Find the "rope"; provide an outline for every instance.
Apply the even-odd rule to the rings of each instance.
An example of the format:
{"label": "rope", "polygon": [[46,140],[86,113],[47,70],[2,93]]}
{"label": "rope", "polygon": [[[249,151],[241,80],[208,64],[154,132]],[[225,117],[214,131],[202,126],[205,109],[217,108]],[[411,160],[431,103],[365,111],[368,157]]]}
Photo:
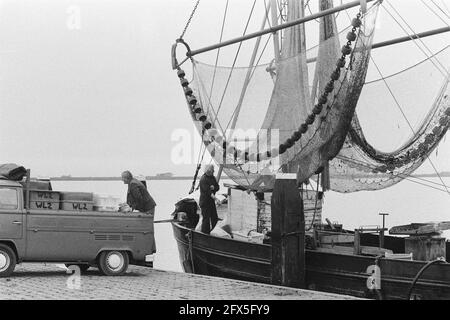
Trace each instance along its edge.
{"label": "rope", "polygon": [[[436,16],[445,24],[448,26],[449,26],[449,23],[443,19],[442,18],[442,17],[435,12],[427,3],[422,0],[420,1]],[[446,18],[450,18],[450,16],[443,11],[433,0],[431,0],[434,5],[442,12],[448,17]]]}
{"label": "rope", "polygon": [[187,235],[189,243],[189,253],[191,262],[192,272],[193,273],[195,273],[194,261],[193,250],[193,234],[192,230],[190,230]]}
{"label": "rope", "polygon": [[316,190],[316,194],[315,205],[313,217],[310,225],[308,229],[304,230],[306,231],[310,231],[312,228],[313,227],[316,215],[317,209],[318,196],[319,192],[318,190],[319,188],[319,184],[320,174],[318,174],[317,177]]}
{"label": "rope", "polygon": [[[330,105],[330,109],[326,111],[325,117],[329,114],[334,103],[337,99],[338,95],[341,91],[343,88],[343,82],[338,81],[340,82],[340,84],[339,89],[338,89],[336,94],[332,98],[332,100],[329,105]],[[345,79],[347,74],[352,68],[353,60],[351,57],[353,56],[353,51],[352,54],[349,60],[350,60],[348,67],[345,69],[343,78]],[[321,127],[323,122],[317,127],[317,128],[315,132],[313,134],[311,138],[302,148],[307,147],[311,142],[312,144],[312,137],[314,137],[319,131]],[[355,40],[355,49],[360,39],[360,35],[359,31],[357,37]],[[359,12],[358,15],[362,15]]]}
{"label": "rope", "polygon": [[[377,70],[381,77],[382,78],[376,81],[383,81],[398,107],[413,133],[415,134],[415,132],[403,111],[399,103],[387,82],[386,79],[391,76],[384,77],[380,70],[378,66],[375,62],[372,56],[370,58]],[[446,190],[436,188],[429,186],[428,187],[436,189],[440,191],[446,192],[450,194],[449,191],[442,178],[439,174],[435,166],[429,157],[430,156],[426,156],[435,172],[439,178],[442,184],[439,186],[443,186]],[[416,38],[411,38],[418,48],[424,53],[427,58],[425,61],[430,60],[437,69],[441,74],[442,72],[436,65],[433,61],[432,58],[438,54],[434,54],[429,58],[428,54],[415,42]],[[385,7],[385,10],[402,29],[408,36],[408,33],[395,18]],[[393,7],[390,5],[395,12],[401,17],[404,22],[411,30],[415,35],[414,31]],[[405,179],[407,179],[407,175],[396,174]],[[351,17],[347,14],[348,18],[351,19]],[[423,42],[419,37],[419,39],[423,44]],[[410,180],[413,182],[418,183],[418,182]],[[438,63],[441,62],[437,59]],[[432,51],[427,48],[430,52]],[[446,49],[444,48],[442,51]]]}
{"label": "rope", "polygon": [[[370,58],[378,72],[383,79],[383,81],[389,92],[407,123],[414,135],[416,135],[416,133],[412,125],[406,116],[400,104],[389,85],[381,72],[381,71],[378,66],[375,62],[372,56]],[[450,192],[444,182],[437,169],[432,161],[428,155],[427,154],[427,159],[431,165],[436,174],[442,183],[442,184],[449,194],[450,196]]]}
{"label": "rope", "polygon": [[421,268],[415,277],[408,291],[406,300],[411,300],[411,295],[414,288],[418,280],[425,270],[429,268],[431,265],[441,263],[446,263],[445,261],[440,259],[436,259],[427,263],[424,267]]}
{"label": "rope", "polygon": [[[253,76],[256,70],[256,68],[259,64],[265,51],[272,36],[272,33],[267,39],[265,44],[255,64],[252,68],[253,69],[249,79],[249,82],[253,77]],[[229,127],[237,111],[237,108],[235,108],[227,124],[226,129],[226,131]],[[268,10],[266,9],[266,14],[266,19],[270,27],[270,20],[268,17]],[[266,8],[267,8],[266,2],[264,0],[265,8]]]}
{"label": "rope", "polygon": [[[249,81],[252,79],[258,65],[264,53],[271,38],[271,35],[266,41],[266,42],[260,55],[255,65],[254,65],[252,69],[253,69],[249,79]],[[228,129],[237,111],[237,108],[235,108],[226,126],[226,130]]]}
{"label": "rope", "polygon": [[199,4],[200,0],[197,0],[197,1],[191,14],[184,28],[182,33],[179,38],[179,39],[183,39],[184,36],[189,26],[197,8]]}
{"label": "rope", "polygon": [[[442,4],[446,9],[449,14],[450,14],[450,10],[444,1],[447,1],[445,0],[441,0]],[[439,7],[442,11],[443,9]],[[447,13],[446,15],[448,15]]]}
{"label": "rope", "polygon": [[[222,106],[223,101],[227,91],[234,69],[238,57],[242,46],[242,42],[239,43],[238,49],[235,55],[234,59],[228,78],[218,107],[216,114],[218,115],[219,112]],[[252,16],[254,8],[255,8],[256,0],[254,0],[247,22],[243,33],[245,35],[250,22],[250,20]],[[217,115],[216,118],[213,123],[215,123],[217,119]]]}
{"label": "rope", "polygon": [[397,72],[381,78],[372,80],[364,83],[366,84],[364,85],[375,83],[398,75],[408,71],[428,61],[432,58],[436,56],[446,50],[450,47],[448,44],[447,46],[440,50],[434,53],[431,57],[427,58],[424,59],[418,62],[417,63],[406,68]]}
{"label": "rope", "polygon": [[[202,162],[207,149],[207,147],[203,148],[204,145],[202,142],[200,148],[199,153],[197,159],[197,167],[194,175],[192,184],[189,194],[191,194],[196,190],[195,185],[201,165]],[[204,129],[202,132],[202,140],[203,142],[204,133]],[[201,153],[201,157],[200,159],[200,155]],[[202,150],[202,148],[203,149],[203,153]]]}
{"label": "rope", "polygon": [[[413,42],[419,49],[419,50],[423,52],[427,58],[430,58],[428,54],[423,48],[418,45],[417,41],[421,41],[420,42],[432,55],[432,52],[428,47],[423,41],[421,38],[418,38],[411,36],[410,37]],[[445,76],[449,75],[448,74],[448,70],[447,72],[446,69],[438,59],[436,59],[436,62],[431,61],[436,68]],[[393,10],[400,18],[411,31],[413,34],[417,34],[415,32],[409,25],[396,9],[388,2],[387,1],[388,4]],[[405,29],[399,22],[390,12],[390,11],[385,8],[385,10],[391,17],[399,26],[405,33],[406,35],[410,35],[409,34]],[[439,66],[435,65],[437,63]]]}
{"label": "rope", "polygon": [[[442,185],[429,180],[417,177],[414,177],[399,173],[396,174],[392,174],[393,176],[394,177],[388,179],[390,180],[398,176],[401,178],[409,181],[415,183],[443,192],[448,193],[447,191],[436,187],[433,187],[424,183],[418,182],[411,179],[414,179],[421,180],[431,184],[435,184],[440,186]],[[337,158],[351,163],[362,168],[372,169],[372,170],[377,168],[377,167],[366,163],[342,156],[338,156]]]}
{"label": "rope", "polygon": [[[211,98],[214,85],[216,74],[219,56],[221,48],[218,48],[214,68],[214,72],[211,86],[209,95]],[[226,18],[228,10],[228,7],[229,1],[227,0],[224,14],[222,23],[221,32],[220,36],[219,43],[222,42],[223,35]]]}
{"label": "rope", "polygon": [[268,23],[269,28],[272,28],[272,25],[270,20],[269,17],[268,12],[272,9],[269,9],[268,4],[267,6],[266,0],[264,0],[265,14],[267,23]]}

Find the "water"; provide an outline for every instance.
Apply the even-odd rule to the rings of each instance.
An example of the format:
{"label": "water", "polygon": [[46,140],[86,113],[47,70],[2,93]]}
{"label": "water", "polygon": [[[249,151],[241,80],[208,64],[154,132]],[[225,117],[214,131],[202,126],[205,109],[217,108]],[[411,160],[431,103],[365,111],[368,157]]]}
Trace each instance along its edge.
{"label": "water", "polygon": [[[446,193],[422,186],[409,181],[405,181],[389,189],[372,192],[360,192],[349,194],[342,194],[331,192],[326,193],[323,211],[323,219],[327,218],[332,221],[337,221],[343,224],[345,228],[350,229],[370,225],[382,226],[382,218],[377,214],[383,212],[390,213],[386,218],[386,227],[390,227],[415,222],[442,221],[450,221],[450,195]],[[175,202],[186,195],[191,185],[191,180],[157,180],[147,182],[148,188],[157,203],[155,220],[169,219],[174,207]],[[179,261],[178,251],[170,223],[155,224],[155,234],[157,249],[154,265],[157,269],[173,271],[183,271]],[[91,192],[116,196],[125,201],[127,187],[120,181],[53,181],[53,190],[66,191],[76,191]],[[450,185],[450,178],[444,178],[445,184]],[[450,239],[450,231],[443,234]],[[225,188],[221,184],[221,191],[225,192]],[[435,183],[440,180],[432,178]]]}

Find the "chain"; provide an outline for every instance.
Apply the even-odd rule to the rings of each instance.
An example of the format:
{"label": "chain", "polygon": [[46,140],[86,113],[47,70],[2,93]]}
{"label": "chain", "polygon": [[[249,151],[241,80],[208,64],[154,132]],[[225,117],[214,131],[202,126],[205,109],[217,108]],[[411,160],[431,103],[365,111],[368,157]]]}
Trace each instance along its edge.
{"label": "chain", "polygon": [[183,39],[184,35],[185,35],[186,31],[190,24],[192,19],[199,4],[200,0],[197,0],[197,1],[192,12],[180,37],[179,38],[179,39]]}

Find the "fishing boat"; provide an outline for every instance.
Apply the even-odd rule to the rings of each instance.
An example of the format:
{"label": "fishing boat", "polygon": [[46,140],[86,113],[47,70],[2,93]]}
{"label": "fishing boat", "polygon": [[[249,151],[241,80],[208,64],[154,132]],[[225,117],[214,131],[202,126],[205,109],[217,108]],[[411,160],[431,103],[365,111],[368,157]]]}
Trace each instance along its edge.
{"label": "fishing boat", "polygon": [[[436,28],[418,32],[414,30],[392,1],[356,1],[334,4],[332,0],[307,1],[299,0],[273,0],[262,3],[259,30],[249,32],[253,15],[257,12],[256,1],[251,3],[243,34],[224,41],[225,22],[232,11],[226,1],[218,43],[194,50],[195,39],[188,41],[186,35],[201,6],[198,0],[182,33],[172,48],[172,66],[178,76],[190,115],[202,139],[203,147],[199,159],[207,152],[219,167],[217,181],[223,173],[234,182],[227,185],[227,206],[218,212],[222,220],[209,235],[196,230],[198,209],[194,200],[187,198],[177,203],[172,224],[184,272],[209,275],[379,299],[450,299],[450,246],[442,232],[450,228],[448,221],[418,223],[414,221],[388,229],[384,226],[361,227],[347,230],[341,224],[322,219],[321,215],[325,194],[329,191],[345,193],[386,189],[408,178],[425,162],[443,139],[450,124],[448,16],[450,12],[443,2],[435,1],[418,3],[440,21]],[[404,134],[383,136],[383,140],[397,143],[380,150],[365,129],[371,122],[380,125],[375,134],[381,135],[390,124],[401,125],[381,117],[393,105],[404,117]],[[412,62],[407,59],[413,56],[411,46],[382,55],[380,59],[391,60],[399,57],[408,65],[395,69],[402,63],[392,62],[394,72],[384,73],[374,58],[376,50],[385,50],[406,44],[416,46],[426,57]],[[384,28],[377,21],[381,10],[391,17],[405,34],[375,43],[375,34]],[[441,36],[440,46],[432,47],[423,40]],[[421,115],[411,120],[404,110],[406,104],[411,111],[421,111]],[[213,64],[201,62],[199,57],[209,53]],[[372,108],[369,118],[363,118],[361,110]],[[195,190],[199,164],[190,191]],[[223,54],[229,66],[218,63]],[[442,178],[441,191],[449,193]],[[186,58],[179,59],[180,49],[186,52]],[[252,46],[245,52],[244,44]]]}

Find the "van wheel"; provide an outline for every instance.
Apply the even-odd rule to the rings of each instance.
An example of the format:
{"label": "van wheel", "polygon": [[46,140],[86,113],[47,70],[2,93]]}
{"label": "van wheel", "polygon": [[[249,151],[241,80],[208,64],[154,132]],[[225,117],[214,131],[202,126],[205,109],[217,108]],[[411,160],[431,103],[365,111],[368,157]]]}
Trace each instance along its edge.
{"label": "van wheel", "polygon": [[2,244],[0,244],[0,277],[6,277],[10,276],[13,272],[16,265],[16,256],[14,252],[9,246]]}
{"label": "van wheel", "polygon": [[90,267],[90,265],[88,264],[65,264],[65,265],[68,269],[71,266],[75,266],[79,267],[80,271],[81,272],[83,273],[87,271]]}
{"label": "van wheel", "polygon": [[110,276],[115,276],[120,275],[126,272],[129,264],[129,259],[128,254],[124,251],[102,251],[99,257],[98,266],[100,271],[104,274]]}

